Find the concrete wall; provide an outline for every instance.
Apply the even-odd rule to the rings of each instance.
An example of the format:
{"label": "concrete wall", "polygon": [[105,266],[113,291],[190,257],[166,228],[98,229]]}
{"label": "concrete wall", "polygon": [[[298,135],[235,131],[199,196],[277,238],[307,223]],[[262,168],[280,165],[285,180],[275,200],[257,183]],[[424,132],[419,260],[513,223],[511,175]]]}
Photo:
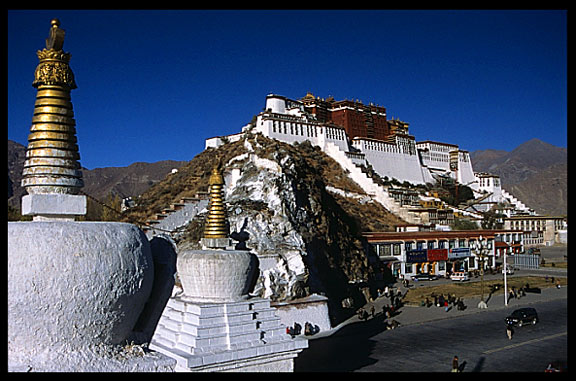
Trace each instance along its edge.
{"label": "concrete wall", "polygon": [[304,333],[305,322],[309,322],[316,326],[317,325],[321,331],[329,330],[331,328],[328,311],[327,298],[319,295],[314,294],[308,297],[289,302],[273,303],[272,305],[277,309],[276,314],[280,319],[282,324],[288,327],[293,327],[295,322],[296,322],[302,326],[302,333]]}

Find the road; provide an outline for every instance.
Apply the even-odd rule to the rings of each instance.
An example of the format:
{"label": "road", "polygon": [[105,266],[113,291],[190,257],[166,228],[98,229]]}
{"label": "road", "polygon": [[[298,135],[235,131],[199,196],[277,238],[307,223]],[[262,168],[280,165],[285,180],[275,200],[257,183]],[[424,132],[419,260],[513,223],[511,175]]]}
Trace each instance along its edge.
{"label": "road", "polygon": [[543,372],[549,362],[557,360],[567,361],[567,298],[530,304],[538,310],[540,320],[539,324],[516,328],[512,341],[506,337],[504,317],[514,309],[486,310],[481,312],[452,318],[405,326],[392,330],[382,330],[382,320],[377,317],[366,322],[350,324],[331,336],[309,341],[309,348],[303,351],[295,361],[295,371],[319,371],[340,372],[349,371],[372,372],[450,372],[452,358],[457,355],[466,372]]}

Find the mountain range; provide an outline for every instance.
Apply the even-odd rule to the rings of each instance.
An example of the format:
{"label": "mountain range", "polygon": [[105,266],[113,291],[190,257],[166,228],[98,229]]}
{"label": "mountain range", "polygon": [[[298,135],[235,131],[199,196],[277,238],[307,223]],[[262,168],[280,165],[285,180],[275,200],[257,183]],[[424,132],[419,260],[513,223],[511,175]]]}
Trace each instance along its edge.
{"label": "mountain range", "polygon": [[[532,139],[509,151],[488,149],[476,151],[470,153],[474,171],[491,173],[501,177],[502,187],[540,214],[545,215],[567,215],[567,148],[558,147],[536,139]],[[165,160],[153,163],[136,162],[126,167],[110,167],[90,169],[83,168],[84,187],[82,191],[102,201],[110,193],[125,197],[140,195],[154,184],[162,180],[174,169],[180,168],[189,162]],[[21,144],[8,139],[8,201],[11,206],[19,208],[20,199],[25,192],[20,184],[26,148]]]}
{"label": "mountain range", "polygon": [[535,138],[520,145],[511,151],[495,150],[490,149],[471,152],[470,154],[474,171],[491,173],[500,176],[503,188],[541,215],[567,215],[567,148],[558,147]]}
{"label": "mountain range", "polygon": [[[137,162],[125,167],[109,167],[90,169],[82,168],[84,184],[82,191],[95,198],[102,201],[110,194],[117,195],[122,198],[138,196],[156,183],[164,179],[172,170],[182,167],[187,161],[164,160],[152,163]],[[25,158],[26,146],[8,139],[8,202],[10,206],[20,209],[20,199],[26,192],[20,185]]]}

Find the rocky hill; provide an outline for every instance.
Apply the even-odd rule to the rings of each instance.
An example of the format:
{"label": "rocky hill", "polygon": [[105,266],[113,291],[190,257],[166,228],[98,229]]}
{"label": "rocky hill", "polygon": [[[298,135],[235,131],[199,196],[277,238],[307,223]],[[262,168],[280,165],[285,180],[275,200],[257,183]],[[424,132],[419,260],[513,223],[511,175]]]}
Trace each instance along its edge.
{"label": "rocky hill", "polygon": [[[226,144],[216,149],[208,149],[198,155],[176,173],[150,188],[137,199],[138,206],[129,211],[128,220],[145,220],[177,200],[207,191],[210,170],[220,162],[226,181],[225,195],[232,236],[238,238],[261,259],[261,273],[254,293],[278,301],[282,301],[318,293],[328,296],[333,323],[337,323],[343,315],[351,312],[341,306],[345,299],[361,304],[363,300],[355,283],[371,283],[381,271],[373,265],[378,262],[365,253],[361,231],[370,229],[384,231],[394,229],[394,225],[403,222],[369,197],[357,184],[350,180],[337,162],[309,143],[291,145],[255,135],[233,143]],[[203,229],[203,214],[190,222],[183,233],[175,236],[179,249],[197,248]]]}
{"label": "rocky hill", "polygon": [[567,215],[567,149],[551,145],[538,139],[532,139],[522,144],[511,151],[486,150],[471,152],[471,159],[475,172],[487,172],[501,176],[502,187],[540,214],[545,215]]}

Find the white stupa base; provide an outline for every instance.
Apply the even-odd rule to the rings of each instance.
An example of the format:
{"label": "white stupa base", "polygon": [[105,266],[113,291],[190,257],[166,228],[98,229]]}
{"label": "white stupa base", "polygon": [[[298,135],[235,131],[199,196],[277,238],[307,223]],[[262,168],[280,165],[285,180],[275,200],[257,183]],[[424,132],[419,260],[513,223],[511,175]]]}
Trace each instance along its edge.
{"label": "white stupa base", "polygon": [[53,194],[30,194],[23,196],[21,205],[22,209],[22,215],[32,215],[35,222],[36,221],[59,220],[74,220],[75,217],[86,214],[87,206],[86,196],[82,195],[60,194],[55,193]]}
{"label": "white stupa base", "polygon": [[308,347],[307,339],[300,338],[293,339],[286,332],[286,328],[275,314],[275,309],[271,307],[269,299],[255,298],[232,302],[216,303],[202,303],[188,299],[184,296],[176,297],[169,300],[153,336],[150,348],[177,360],[175,371],[197,371],[201,372],[216,371],[254,372],[258,371],[273,372],[293,372],[293,361],[300,351]]}

